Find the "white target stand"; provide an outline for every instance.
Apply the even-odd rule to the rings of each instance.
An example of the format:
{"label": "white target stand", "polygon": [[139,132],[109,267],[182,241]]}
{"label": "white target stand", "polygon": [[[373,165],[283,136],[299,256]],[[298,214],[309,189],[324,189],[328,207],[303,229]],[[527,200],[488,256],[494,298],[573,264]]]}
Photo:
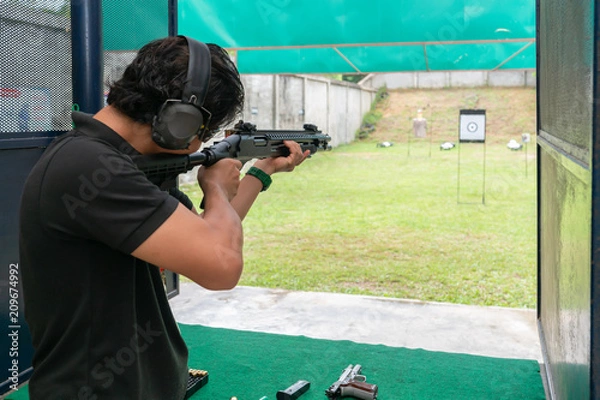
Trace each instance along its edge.
{"label": "white target stand", "polygon": [[[477,203],[461,201],[461,146],[466,143],[482,144],[482,181],[481,204],[485,204],[485,177],[486,155],[485,139],[486,133],[486,111],[478,109],[467,109],[465,110],[460,110],[459,125],[458,165],[457,190],[457,203],[462,204],[480,204]],[[464,179],[473,179],[472,174],[468,174]]]}

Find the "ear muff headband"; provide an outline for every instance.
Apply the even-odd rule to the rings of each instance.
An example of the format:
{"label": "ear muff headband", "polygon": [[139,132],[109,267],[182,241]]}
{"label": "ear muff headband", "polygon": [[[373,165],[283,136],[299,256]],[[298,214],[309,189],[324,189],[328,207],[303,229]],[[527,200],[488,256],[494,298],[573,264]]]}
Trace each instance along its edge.
{"label": "ear muff headband", "polygon": [[188,71],[185,85],[183,89],[181,99],[168,99],[163,103],[153,121],[152,128],[152,139],[163,148],[175,150],[186,149],[191,141],[198,135],[201,140],[207,130],[211,114],[202,107],[204,102],[210,81],[211,69],[211,61],[210,52],[206,44],[185,36],[180,36],[187,40],[189,52]]}
{"label": "ear muff headband", "polygon": [[211,74],[211,59],[210,52],[207,45],[196,40],[185,36],[179,36],[185,38],[188,44],[189,54],[188,70],[186,82],[182,95],[182,102],[191,103],[198,107],[202,107],[207,93]]}

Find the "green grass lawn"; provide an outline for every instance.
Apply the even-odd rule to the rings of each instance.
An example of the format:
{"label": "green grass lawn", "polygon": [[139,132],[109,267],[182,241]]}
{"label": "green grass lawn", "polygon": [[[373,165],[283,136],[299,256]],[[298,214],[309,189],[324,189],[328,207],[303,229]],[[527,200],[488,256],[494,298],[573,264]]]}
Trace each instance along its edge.
{"label": "green grass lawn", "polygon": [[[527,164],[525,151],[510,151],[502,144],[462,144],[460,150],[460,190],[458,190],[459,149],[440,151],[437,143],[416,140],[378,149],[373,141],[357,142],[317,154],[292,173],[277,174],[270,189],[260,196],[245,221],[245,268],[240,285],[296,290],[334,292],[467,304],[534,308],[536,303],[536,183],[534,144],[529,144]],[[202,195],[196,185],[183,187],[199,203]]]}

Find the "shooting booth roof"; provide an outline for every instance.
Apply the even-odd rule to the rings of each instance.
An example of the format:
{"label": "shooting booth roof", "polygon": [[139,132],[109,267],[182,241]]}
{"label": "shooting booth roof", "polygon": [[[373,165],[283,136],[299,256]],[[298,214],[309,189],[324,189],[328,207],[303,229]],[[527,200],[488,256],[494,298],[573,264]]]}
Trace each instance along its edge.
{"label": "shooting booth roof", "polygon": [[[177,0],[178,33],[190,36],[202,41],[216,43],[232,51],[241,73],[352,73],[425,71],[534,69],[536,60],[535,37],[535,0],[306,0],[302,1],[282,0]],[[105,28],[105,50],[135,50],[150,39],[163,36],[167,30],[168,13],[167,0],[130,0],[126,6],[114,0],[104,0],[104,26],[121,26],[118,31]],[[125,8],[136,10],[135,14],[126,12]]]}

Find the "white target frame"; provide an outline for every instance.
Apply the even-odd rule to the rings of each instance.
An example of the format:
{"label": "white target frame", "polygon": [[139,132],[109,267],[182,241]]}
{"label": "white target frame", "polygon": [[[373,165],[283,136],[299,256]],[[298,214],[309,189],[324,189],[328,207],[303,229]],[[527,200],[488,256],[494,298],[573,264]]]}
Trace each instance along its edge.
{"label": "white target frame", "polygon": [[485,142],[486,134],[486,110],[470,109],[460,110],[459,127],[459,142]]}

